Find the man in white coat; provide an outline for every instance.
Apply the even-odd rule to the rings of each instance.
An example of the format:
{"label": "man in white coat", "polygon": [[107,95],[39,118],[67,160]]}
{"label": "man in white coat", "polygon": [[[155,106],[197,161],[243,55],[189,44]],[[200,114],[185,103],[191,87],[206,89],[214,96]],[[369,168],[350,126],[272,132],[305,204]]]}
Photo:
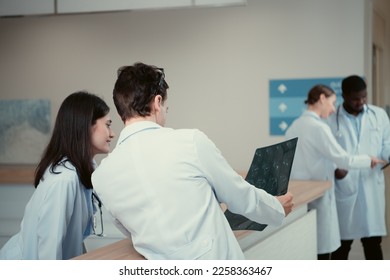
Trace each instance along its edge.
{"label": "man in white coat", "polygon": [[[341,247],[332,254],[332,259],[348,259],[349,252],[354,239],[361,239],[366,259],[384,259],[381,247],[382,236],[386,235],[385,214],[385,186],[383,170],[381,170],[382,165],[378,165],[373,169],[360,169],[348,170],[336,169],[335,174],[336,179],[335,192],[341,239]],[[363,154],[369,154],[388,161],[390,156],[390,129],[389,118],[384,110],[376,106],[367,104],[367,96],[366,83],[361,77],[354,75],[346,78],[342,81],[342,90],[343,104],[338,107],[335,113],[328,120],[333,133],[339,144],[350,154],[356,155]]]}
{"label": "man in white coat", "polygon": [[368,170],[381,162],[378,159],[369,155],[362,155],[352,156],[345,152],[335,139],[329,127],[324,121],[335,111],[336,95],[333,89],[325,85],[318,84],[310,89],[306,100],[307,110],[303,112],[301,116],[293,122],[286,132],[286,139],[298,137],[298,142],[291,173],[291,179],[302,180],[328,180],[332,183],[332,187],[323,194],[323,196],[309,203],[309,210],[317,210],[317,256],[319,260],[329,260],[332,254],[340,245],[340,239],[336,206],[334,191],[334,171],[336,166],[347,169],[358,168],[363,168]]}
{"label": "man in white coat", "polygon": [[137,63],[132,66],[125,66],[119,69],[113,93],[114,103],[125,126],[121,133],[116,147],[110,155],[102,161],[92,177],[93,184],[104,205],[114,218],[117,226],[125,234],[130,237],[136,250],[147,259],[243,259],[244,255],[219,204],[224,202],[231,211],[245,216],[256,222],[279,226],[292,208],[292,196],[289,192],[285,196],[274,197],[248,183],[231,168],[214,144],[201,131],[194,129],[172,129],[164,127],[167,111],[167,87],[163,69],[141,63]]}

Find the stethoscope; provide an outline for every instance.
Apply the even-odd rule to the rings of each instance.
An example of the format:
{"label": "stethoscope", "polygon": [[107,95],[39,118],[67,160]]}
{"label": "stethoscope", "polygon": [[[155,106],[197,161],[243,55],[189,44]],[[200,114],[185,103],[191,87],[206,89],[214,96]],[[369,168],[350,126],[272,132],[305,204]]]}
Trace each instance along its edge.
{"label": "stethoscope", "polygon": [[[367,114],[371,113],[370,112],[374,115],[375,119],[375,123],[373,122],[372,123],[372,119],[368,116],[368,117],[371,121],[371,124],[372,128],[378,131],[380,130],[379,125],[377,128],[375,124],[376,122],[377,124],[378,122],[377,116],[374,110],[372,109],[366,104],[367,110]],[[340,116],[340,106],[342,105],[338,105],[336,113],[336,123],[337,127],[336,134],[337,137],[342,137],[342,135],[340,129],[339,114]]]}

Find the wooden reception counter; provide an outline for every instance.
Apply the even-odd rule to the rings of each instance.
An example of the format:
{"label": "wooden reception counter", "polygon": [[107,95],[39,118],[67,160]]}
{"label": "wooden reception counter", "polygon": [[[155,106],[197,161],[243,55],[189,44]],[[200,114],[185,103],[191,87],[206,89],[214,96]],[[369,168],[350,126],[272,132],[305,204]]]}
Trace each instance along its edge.
{"label": "wooden reception counter", "polygon": [[[288,215],[284,224],[280,227],[267,227],[263,232],[247,231],[236,231],[234,232],[247,259],[316,259],[317,255],[316,250],[316,215],[315,211],[307,211],[307,205],[308,203],[322,196],[325,191],[331,187],[330,181],[290,181],[289,186],[289,191],[294,195],[294,207],[292,212]],[[144,258],[134,250],[130,239],[124,239],[74,258],[78,260],[139,260]]]}

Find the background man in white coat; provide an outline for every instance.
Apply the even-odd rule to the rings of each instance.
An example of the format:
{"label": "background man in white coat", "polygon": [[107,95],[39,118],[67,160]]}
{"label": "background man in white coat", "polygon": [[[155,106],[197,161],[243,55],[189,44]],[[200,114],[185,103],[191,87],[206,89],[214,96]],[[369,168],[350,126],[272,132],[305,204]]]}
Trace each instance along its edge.
{"label": "background man in white coat", "polygon": [[334,171],[337,166],[343,168],[363,168],[368,170],[381,162],[375,157],[364,155],[351,156],[337,143],[329,127],[324,121],[335,111],[336,95],[334,91],[328,86],[319,84],[310,89],[306,100],[307,110],[303,112],[301,116],[293,122],[286,132],[286,139],[298,137],[298,142],[291,173],[291,179],[304,180],[328,180],[332,182],[332,187],[324,193],[322,197],[310,202],[308,206],[310,210],[316,209],[317,213],[317,256],[319,260],[329,260],[332,254],[340,245],[340,239],[336,206],[334,191]]}
{"label": "background man in white coat", "polygon": [[[361,239],[366,259],[384,259],[381,247],[382,236],[386,235],[385,214],[385,187],[383,171],[380,164],[373,169],[357,169],[348,171],[339,169],[335,171],[336,182],[335,191],[341,238],[341,247],[332,254],[332,259],[348,259],[349,252],[354,239]],[[328,119],[332,130],[338,142],[348,153],[356,155],[363,154],[369,154],[388,161],[390,156],[390,131],[389,118],[384,110],[376,106],[367,104],[367,96],[366,83],[361,77],[354,75],[346,78],[342,81],[342,88],[343,104],[338,107],[335,114]]]}
{"label": "background man in white coat", "polygon": [[274,197],[248,183],[232,169],[212,142],[205,134],[195,129],[172,129],[164,127],[168,108],[167,103],[167,86],[163,69],[141,63],[137,64],[120,68],[113,92],[114,103],[125,126],[120,135],[117,146],[111,154],[103,160],[97,170],[93,173],[92,182],[104,205],[115,219],[117,225],[122,232],[131,238],[135,249],[147,259],[243,259],[244,255],[219,204],[223,201],[232,212],[243,215],[254,221],[265,224],[280,225],[285,217],[292,209],[292,196],[289,192],[285,196]]}

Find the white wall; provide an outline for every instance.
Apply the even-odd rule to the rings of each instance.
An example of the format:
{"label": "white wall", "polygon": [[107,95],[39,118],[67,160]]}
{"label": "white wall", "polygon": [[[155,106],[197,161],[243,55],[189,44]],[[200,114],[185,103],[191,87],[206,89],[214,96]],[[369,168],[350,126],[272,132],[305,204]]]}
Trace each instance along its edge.
{"label": "white wall", "polygon": [[167,125],[176,128],[198,128],[206,132],[217,145],[235,169],[244,170],[248,168],[255,148],[276,142],[281,139],[269,136],[268,109],[268,79],[324,77],[344,76],[353,73],[364,74],[364,0],[261,0],[248,2],[248,6],[221,8],[206,8],[79,15],[15,18],[0,18],[0,93],[2,98],[27,98],[31,97],[50,98],[53,102],[53,120],[61,100],[71,92],[81,89],[87,89],[104,96],[111,106],[114,117],[114,128],[118,134],[122,126],[110,99],[117,68],[122,65],[142,61],[166,68],[166,79],[170,85],[169,96],[169,117]]}
{"label": "white wall", "polygon": [[[276,143],[281,138],[269,136],[268,83],[270,79],[325,77],[345,76],[354,73],[364,75],[364,8],[365,0],[249,0],[247,6],[223,8],[207,8],[72,15],[17,18],[0,18],[0,98],[8,99],[21,98],[48,98],[52,100],[53,120],[63,98],[73,91],[87,89],[104,97],[112,109],[115,129],[118,135],[122,125],[113,105],[111,95],[117,68],[122,65],[141,61],[165,68],[167,81],[170,85],[168,126],[176,128],[200,128],[215,142],[232,166],[238,170],[247,170],[256,147]],[[0,186],[1,207],[5,201],[16,199],[20,186]],[[7,217],[0,220],[0,230],[5,230]],[[13,205],[15,209],[23,209],[23,205]]]}
{"label": "white wall", "polygon": [[[383,58],[382,65],[383,69],[382,78],[383,85],[380,86],[383,91],[380,100],[383,101],[378,104],[380,107],[390,106],[390,79],[387,78],[390,76],[390,1],[386,0],[371,0],[374,12],[377,16],[373,16],[373,26],[376,30],[373,31],[373,39],[376,44],[382,48],[383,52]],[[375,20],[379,20],[381,21],[379,25]]]}

